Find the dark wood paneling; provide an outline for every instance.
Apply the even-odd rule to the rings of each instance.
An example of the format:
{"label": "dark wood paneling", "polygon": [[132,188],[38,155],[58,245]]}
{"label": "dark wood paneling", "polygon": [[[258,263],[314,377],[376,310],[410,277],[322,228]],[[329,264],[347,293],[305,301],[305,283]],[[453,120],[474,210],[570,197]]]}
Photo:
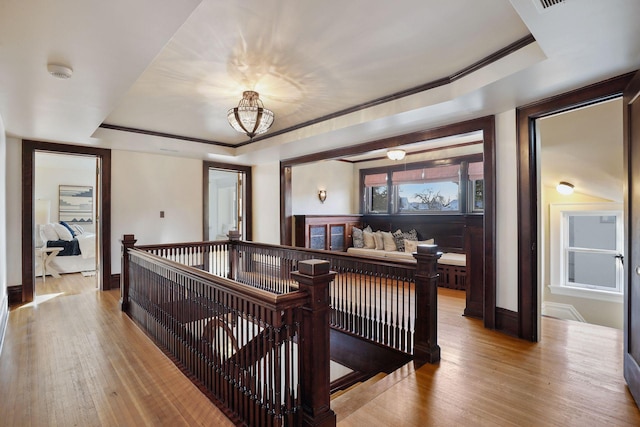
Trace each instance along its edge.
{"label": "dark wood paneling", "polygon": [[[355,226],[360,226],[361,220],[361,215],[294,215],[295,238],[295,242],[294,246],[301,247],[310,248],[310,237],[309,226],[324,226],[326,235],[326,247],[323,249],[345,251],[347,248],[352,246],[352,234],[351,229]],[[329,247],[331,242],[330,229],[331,225],[344,226],[344,247],[340,248]]]}
{"label": "dark wood paneling", "polygon": [[484,319],[485,315],[484,296],[484,262],[485,256],[483,240],[483,230],[481,224],[471,224],[464,229],[465,237],[465,251],[467,255],[466,264],[467,276],[466,299],[466,307],[463,315],[477,318]]}
{"label": "dark wood paneling", "polygon": [[573,91],[549,98],[516,109],[517,131],[518,184],[518,289],[519,337],[536,342],[539,335],[538,326],[538,296],[537,287],[539,266],[537,262],[539,246],[537,239],[538,233],[537,222],[538,214],[537,210],[538,202],[537,186],[538,178],[536,170],[539,154],[537,150],[536,119],[621,96],[624,89],[635,73],[630,73]]}
{"label": "dark wood paneling", "polygon": [[21,304],[22,302],[22,285],[13,285],[15,286],[10,286],[7,288],[9,305],[14,305]]}
{"label": "dark wood paneling", "polygon": [[96,156],[101,170],[101,178],[97,184],[100,210],[97,215],[101,220],[100,224],[101,231],[95,230],[100,233],[99,240],[98,256],[100,260],[100,279],[102,290],[108,290],[111,282],[111,151],[107,149],[24,140],[22,144],[22,302],[29,302],[33,300],[35,279],[34,270],[34,220],[33,216],[34,184],[34,163],[36,151]]}
{"label": "dark wood paneling", "polygon": [[517,312],[498,307],[496,309],[496,327],[495,329],[506,334],[511,336],[518,337],[519,333],[518,320],[519,317]]}

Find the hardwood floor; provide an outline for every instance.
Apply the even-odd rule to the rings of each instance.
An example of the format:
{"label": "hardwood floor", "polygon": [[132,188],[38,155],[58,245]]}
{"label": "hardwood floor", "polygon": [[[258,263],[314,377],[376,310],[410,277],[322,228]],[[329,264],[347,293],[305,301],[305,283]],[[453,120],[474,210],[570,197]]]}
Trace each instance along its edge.
{"label": "hardwood floor", "polygon": [[47,277],[45,285],[40,278],[36,282],[37,303],[11,309],[4,347],[0,359],[0,426],[96,426],[187,425],[218,426],[233,425],[118,308],[119,291],[100,292],[95,288],[95,277],[85,278],[78,273],[57,279]]}
{"label": "hardwood floor", "polygon": [[[341,426],[640,426],[640,413],[627,390],[622,377],[622,334],[619,330],[544,317],[541,343],[530,343],[484,329],[478,320],[461,316],[464,305],[464,292],[439,289],[439,340],[442,350],[442,359],[439,365],[425,365],[416,370],[411,363],[388,376],[358,386],[331,401]],[[0,359],[0,426],[182,425],[224,426],[231,424],[118,308],[118,291],[99,292],[95,288],[95,278],[84,278],[78,274],[35,283],[40,302],[11,310],[5,343]]]}

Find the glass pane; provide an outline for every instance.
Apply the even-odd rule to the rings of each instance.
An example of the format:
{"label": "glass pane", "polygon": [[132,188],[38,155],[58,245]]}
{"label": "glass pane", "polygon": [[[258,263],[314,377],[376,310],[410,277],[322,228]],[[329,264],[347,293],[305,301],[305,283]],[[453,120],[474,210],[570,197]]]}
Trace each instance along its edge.
{"label": "glass pane", "polygon": [[459,205],[458,201],[459,193],[458,182],[442,181],[444,182],[436,182],[413,184],[401,184],[397,186],[398,192],[398,212],[414,212],[437,211],[459,211]]}
{"label": "glass pane", "polygon": [[326,230],[325,226],[310,226],[309,230],[310,236],[310,240],[309,244],[311,249],[321,249],[321,250],[325,249],[326,235]]}
{"label": "glass pane", "polygon": [[330,250],[343,250],[345,245],[344,239],[345,231],[345,225],[330,225]]}
{"label": "glass pane", "polygon": [[383,186],[371,187],[370,194],[371,194],[370,201],[370,212],[379,213],[386,213],[388,210],[388,194],[387,185]]}
{"label": "glass pane", "polygon": [[472,201],[473,205],[472,209],[475,211],[483,210],[484,206],[484,200],[483,195],[484,191],[484,183],[483,179],[478,179],[480,180],[471,181]]}
{"label": "glass pane", "polygon": [[568,268],[568,282],[571,283],[595,286],[613,290],[617,289],[616,282],[617,276],[616,265],[617,259],[611,254],[586,253],[569,251]]}
{"label": "glass pane", "polygon": [[608,250],[616,250],[616,216],[582,215],[569,214],[569,247],[578,248],[584,248]]}

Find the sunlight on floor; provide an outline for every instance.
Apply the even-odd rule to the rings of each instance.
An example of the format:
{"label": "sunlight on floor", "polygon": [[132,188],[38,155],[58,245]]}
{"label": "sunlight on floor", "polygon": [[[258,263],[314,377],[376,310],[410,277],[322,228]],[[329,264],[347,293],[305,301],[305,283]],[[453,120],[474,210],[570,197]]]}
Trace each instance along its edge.
{"label": "sunlight on floor", "polygon": [[20,306],[19,309],[30,307],[37,307],[38,305],[53,299],[57,297],[66,294],[63,292],[59,292],[61,293],[55,293],[43,295],[36,295],[33,301],[24,305]]}

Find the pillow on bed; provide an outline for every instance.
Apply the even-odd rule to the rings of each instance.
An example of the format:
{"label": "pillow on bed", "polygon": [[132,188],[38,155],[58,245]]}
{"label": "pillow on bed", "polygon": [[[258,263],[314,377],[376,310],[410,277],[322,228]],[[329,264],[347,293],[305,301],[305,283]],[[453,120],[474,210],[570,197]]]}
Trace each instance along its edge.
{"label": "pillow on bed", "polygon": [[418,241],[417,230],[413,229],[407,232],[404,232],[399,229],[393,233],[393,235],[397,249],[399,252],[405,251],[405,246],[404,241],[407,240]]}
{"label": "pillow on bed", "polygon": [[76,236],[84,234],[85,231],[83,227],[79,225],[75,224],[71,224],[70,226]]}
{"label": "pillow on bed", "polygon": [[417,247],[418,245],[427,244],[434,244],[434,239],[429,239],[424,241],[410,240],[405,240],[404,242],[405,252],[412,253],[417,251]]}
{"label": "pillow on bed", "polygon": [[41,233],[43,241],[55,241],[60,239],[54,227],[54,224],[50,223],[48,224],[44,224],[41,229],[43,233]]}
{"label": "pillow on bed", "polygon": [[62,225],[71,233],[72,237],[75,237],[76,235],[74,231],[70,225],[64,221],[60,221],[61,226]]}
{"label": "pillow on bed", "polygon": [[352,233],[353,247],[358,248],[362,248],[364,247],[364,243],[363,230],[356,227],[352,227]]}
{"label": "pillow on bed", "polygon": [[397,251],[397,248],[393,234],[390,232],[381,232],[382,236],[384,248],[385,251]]}
{"label": "pillow on bed", "polygon": [[53,226],[60,240],[70,241],[73,240],[73,236],[69,230],[61,224],[57,223],[54,223]]}

